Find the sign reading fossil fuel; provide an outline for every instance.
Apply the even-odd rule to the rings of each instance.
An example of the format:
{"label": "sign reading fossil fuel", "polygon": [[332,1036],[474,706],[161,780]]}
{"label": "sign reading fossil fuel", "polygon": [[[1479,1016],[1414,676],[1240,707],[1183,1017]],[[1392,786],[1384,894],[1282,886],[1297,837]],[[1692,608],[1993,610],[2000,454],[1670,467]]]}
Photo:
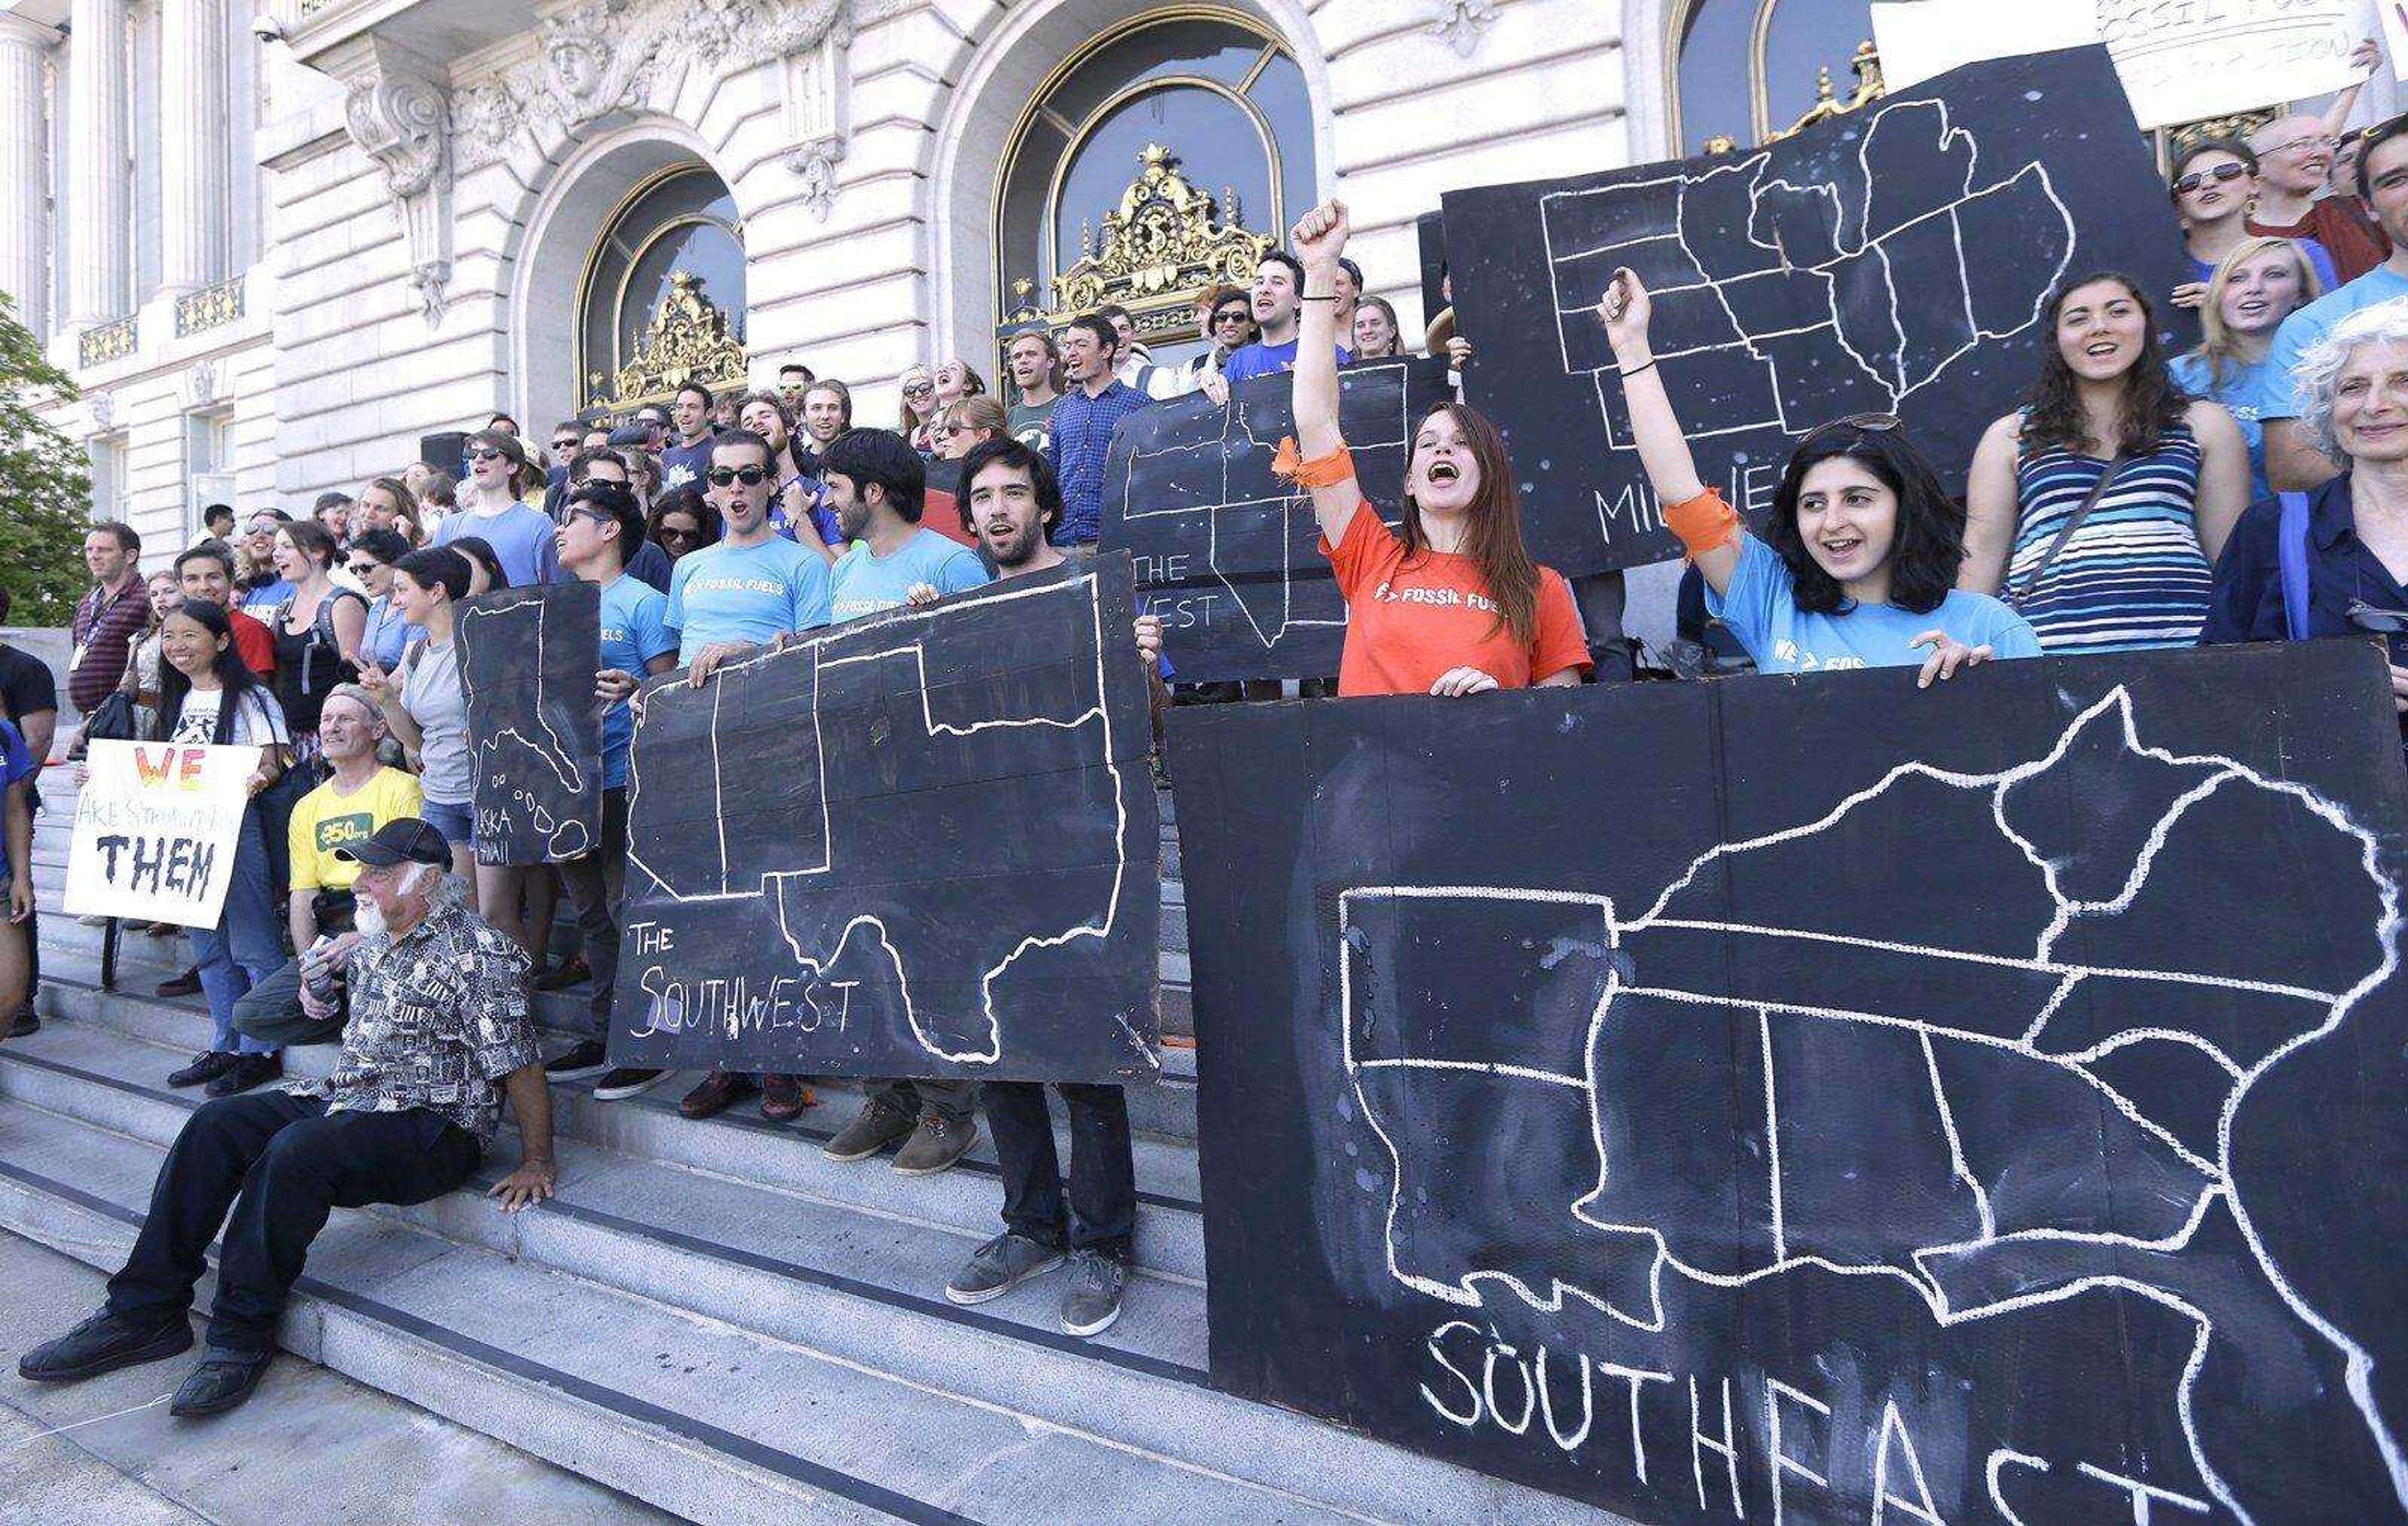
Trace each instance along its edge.
{"label": "sign reading fossil fuel", "polygon": [[1121,1082],[1155,1074],[1159,830],[1151,769],[1147,680],[1135,647],[1129,561],[1118,554],[807,634],[786,650],[722,667],[698,690],[681,676],[651,685],[630,752],[630,853],[612,1063],[867,1076]]}
{"label": "sign reading fossil fuel", "polygon": [[1212,1381],[1650,1521],[2377,1520],[2401,1517],[2408,1308],[2396,1256],[2408,1228],[2408,1061],[2397,871],[2408,784],[2380,653],[2322,643],[1986,666],[1925,693],[1900,670],[1692,685],[1197,708],[1172,718],[1198,1027]]}
{"label": "sign reading fossil fuel", "polygon": [[[1133,551],[1140,603],[1165,620],[1167,653],[1182,682],[1329,676],[1338,670],[1347,612],[1323,555],[1310,496],[1272,472],[1279,442],[1295,434],[1291,376],[1281,374],[1237,383],[1224,407],[1198,392],[1145,409],[1121,421],[1109,449],[1101,543]],[[1447,394],[1443,362],[1400,359],[1351,365],[1340,372],[1340,422],[1365,494],[1390,523],[1397,523],[1413,430],[1427,408]]]}
{"label": "sign reading fossil fuel", "polygon": [[1767,510],[1791,445],[1819,423],[1858,413],[1899,414],[1946,481],[1958,488],[1987,423],[2018,405],[2039,372],[2046,299],[2059,279],[2097,269],[2126,271],[2155,295],[2187,278],[2168,199],[2105,50],[2096,46],[1968,65],[1744,155],[1712,156],[1563,179],[1448,192],[1442,196],[1459,324],[1480,348],[1465,377],[1468,393],[1505,432],[1530,506],[1532,552],[1570,576],[1678,555],[1638,456],[1613,360],[1595,308],[1617,267],[1636,269],[1654,295],[1653,351],[1707,481],[1754,519]]}
{"label": "sign reading fossil fuel", "polygon": [[495,591],[463,603],[454,618],[473,769],[474,837],[478,860],[490,864],[535,864],[578,856],[599,840],[603,763],[595,677],[599,665],[599,596],[596,585],[580,581]]}

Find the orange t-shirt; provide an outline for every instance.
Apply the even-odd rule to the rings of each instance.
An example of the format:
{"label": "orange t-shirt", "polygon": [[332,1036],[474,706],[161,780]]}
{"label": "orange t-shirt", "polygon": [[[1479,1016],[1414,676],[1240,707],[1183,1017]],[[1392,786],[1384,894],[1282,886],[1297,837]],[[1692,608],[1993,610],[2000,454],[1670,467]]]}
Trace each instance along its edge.
{"label": "orange t-shirt", "polygon": [[1534,637],[1523,645],[1497,622],[1497,609],[1471,558],[1425,549],[1409,561],[1403,542],[1367,501],[1358,506],[1339,547],[1320,542],[1350,610],[1337,692],[1342,696],[1426,692],[1449,669],[1466,665],[1487,672],[1504,688],[1525,687],[1567,669],[1592,665],[1568,583],[1554,570],[1541,567]]}

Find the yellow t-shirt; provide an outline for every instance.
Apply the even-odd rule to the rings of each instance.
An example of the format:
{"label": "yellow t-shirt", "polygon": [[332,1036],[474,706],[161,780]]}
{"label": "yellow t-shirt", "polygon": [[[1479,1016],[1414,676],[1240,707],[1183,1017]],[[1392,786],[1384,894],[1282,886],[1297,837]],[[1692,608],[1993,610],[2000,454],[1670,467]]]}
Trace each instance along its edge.
{"label": "yellow t-shirt", "polygon": [[418,777],[391,767],[380,767],[366,786],[349,795],[337,794],[333,779],[313,790],[295,805],[290,822],[291,887],[294,891],[345,890],[351,888],[360,865],[334,858],[335,849],[363,843],[380,827],[394,819],[419,815],[423,793]]}

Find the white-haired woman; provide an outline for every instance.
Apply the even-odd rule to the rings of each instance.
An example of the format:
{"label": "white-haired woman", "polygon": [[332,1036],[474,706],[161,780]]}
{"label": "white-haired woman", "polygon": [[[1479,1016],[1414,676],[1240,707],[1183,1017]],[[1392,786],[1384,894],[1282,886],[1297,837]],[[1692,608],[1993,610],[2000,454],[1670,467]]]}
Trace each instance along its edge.
{"label": "white-haired woman", "polygon": [[2203,642],[2225,643],[2380,634],[2389,646],[2393,700],[2408,715],[2408,297],[2367,307],[2344,320],[2303,357],[2297,372],[2300,425],[2309,437],[2345,466],[2339,476],[2305,493],[2288,493],[2256,504],[2239,521],[2215,568]]}

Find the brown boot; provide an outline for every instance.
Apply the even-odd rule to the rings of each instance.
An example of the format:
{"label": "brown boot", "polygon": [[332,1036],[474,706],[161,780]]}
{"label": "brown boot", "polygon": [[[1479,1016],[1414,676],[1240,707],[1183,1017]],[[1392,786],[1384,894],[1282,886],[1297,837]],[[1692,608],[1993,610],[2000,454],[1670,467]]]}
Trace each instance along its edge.
{"label": "brown boot", "polygon": [[709,1075],[681,1100],[678,1110],[688,1119],[708,1119],[725,1109],[733,1102],[757,1089],[751,1074],[715,1071]]}
{"label": "brown boot", "polygon": [[761,1108],[762,1117],[772,1121],[784,1122],[795,1119],[816,1101],[810,1088],[802,1085],[799,1077],[787,1075],[767,1075],[763,1077],[764,1100]]}

